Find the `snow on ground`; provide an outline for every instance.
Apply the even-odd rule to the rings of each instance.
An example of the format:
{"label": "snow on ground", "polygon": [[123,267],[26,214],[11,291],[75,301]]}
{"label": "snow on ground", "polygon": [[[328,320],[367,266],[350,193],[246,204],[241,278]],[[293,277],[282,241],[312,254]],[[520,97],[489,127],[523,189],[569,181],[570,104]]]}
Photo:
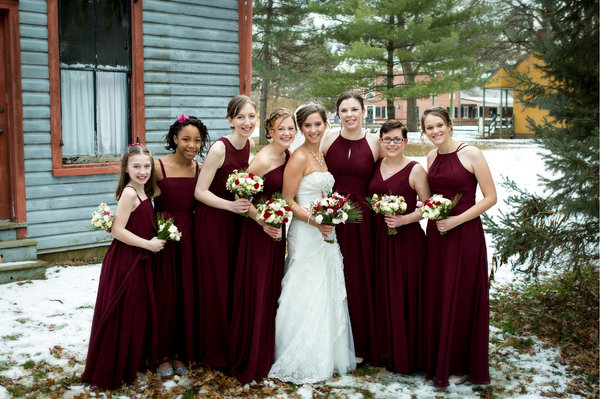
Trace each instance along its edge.
{"label": "snow on ground", "polygon": [[[33,364],[43,364],[45,371],[41,378],[65,379],[79,376],[83,370],[101,265],[77,266],[59,266],[48,268],[46,280],[16,282],[0,286],[0,378],[10,378],[24,384],[36,381]],[[492,397],[535,398],[546,396],[578,398],[569,392],[567,384],[572,374],[561,365],[558,348],[549,347],[533,338],[534,344],[525,354],[511,346],[497,347],[490,343],[490,369],[492,384],[488,386],[454,385],[442,390],[424,381],[423,374],[407,375],[395,374],[379,368],[368,368],[359,375],[347,375],[321,385],[299,387],[295,394],[305,398],[319,396],[318,390],[326,386],[334,397],[360,398],[368,390],[375,398],[469,398]],[[544,172],[543,156],[538,146],[527,140],[501,142],[498,148],[484,151],[495,181],[499,183],[503,176],[508,176],[530,190],[535,190],[538,185],[537,174]],[[497,272],[496,281],[492,287],[492,296],[496,286],[518,279],[507,266]],[[504,202],[508,192],[498,184],[498,205],[489,213],[497,214],[499,210],[507,210]],[[184,378],[164,382],[165,389],[170,389],[178,385],[189,387],[190,381]],[[490,333],[491,342],[502,342],[507,338],[497,329],[491,326]],[[83,392],[83,385],[72,385],[69,396]],[[12,397],[8,391],[0,385],[0,399]],[[470,141],[475,137],[467,132],[460,139]],[[419,157],[418,161],[424,164],[424,157]],[[287,397],[284,391],[278,397]],[[494,253],[490,247],[489,257]],[[488,236],[488,246],[492,244]]]}

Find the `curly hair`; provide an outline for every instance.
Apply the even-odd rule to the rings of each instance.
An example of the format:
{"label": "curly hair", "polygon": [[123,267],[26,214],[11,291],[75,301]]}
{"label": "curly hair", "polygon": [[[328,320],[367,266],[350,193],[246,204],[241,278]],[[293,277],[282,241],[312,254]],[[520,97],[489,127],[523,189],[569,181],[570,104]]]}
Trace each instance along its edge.
{"label": "curly hair", "polygon": [[170,150],[174,153],[176,151],[177,147],[174,139],[185,126],[190,125],[194,126],[199,130],[202,142],[201,146],[198,153],[202,156],[210,139],[207,127],[203,123],[202,121],[194,116],[188,116],[186,117],[182,115],[171,125],[168,132],[165,137],[165,149]]}
{"label": "curly hair", "polygon": [[266,119],[264,123],[264,127],[267,139],[271,139],[272,137],[270,133],[273,130],[285,119],[290,116],[297,130],[298,128],[294,116],[291,111],[285,108],[278,108],[271,112],[271,113]]}
{"label": "curly hair", "polygon": [[249,104],[253,106],[256,112],[257,107],[254,101],[249,97],[245,95],[237,95],[231,99],[228,105],[226,118],[234,119],[240,112],[245,105]]}

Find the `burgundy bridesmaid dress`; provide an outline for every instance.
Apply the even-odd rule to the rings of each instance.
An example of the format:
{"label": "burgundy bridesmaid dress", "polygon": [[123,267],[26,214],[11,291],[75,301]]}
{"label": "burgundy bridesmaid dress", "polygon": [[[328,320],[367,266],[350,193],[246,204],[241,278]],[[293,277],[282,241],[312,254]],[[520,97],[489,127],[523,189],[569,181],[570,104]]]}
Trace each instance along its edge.
{"label": "burgundy bridesmaid dress", "polygon": [[[396,227],[397,235],[390,235],[383,215],[374,213],[374,222],[375,238],[374,242],[375,258],[374,267],[375,311],[377,338],[377,361],[394,372],[407,373],[424,368],[423,338],[423,276],[426,259],[426,244],[425,233],[418,222]],[[381,161],[379,161],[369,185],[369,196],[376,195],[390,194],[403,196],[407,205],[406,214],[412,213],[416,209],[417,193],[409,184],[409,175],[417,162],[413,161],[387,179],[383,179],[380,171]]]}
{"label": "burgundy bridesmaid dress", "polygon": [[152,354],[152,363],[153,367],[169,359],[178,359],[184,362],[188,362],[194,359],[194,338],[193,331],[195,294],[194,289],[194,259],[193,212],[195,204],[194,192],[199,171],[199,166],[196,162],[196,177],[168,177],[161,159],[159,160],[163,178],[158,183],[161,193],[154,201],[156,212],[164,214],[164,219],[173,218],[175,225],[182,234],[180,242],[169,240],[162,251],[158,253],[154,271],[154,281],[157,306],[158,328],[158,340]]}
{"label": "burgundy bridesmaid dress", "polygon": [[361,357],[368,361],[376,351],[372,278],[373,253],[372,248],[372,212],[366,201],[368,184],[374,169],[374,161],[372,152],[367,141],[366,136],[358,140],[347,140],[340,134],[327,151],[326,161],[329,169],[335,179],[333,190],[345,195],[350,195],[350,199],[359,205],[363,214],[363,221],[359,223],[339,224],[336,228],[336,233],[344,261],[344,273],[346,285],[348,305],[354,340],[356,357]]}
{"label": "burgundy bridesmaid dress", "polygon": [[[231,329],[231,353],[232,373],[243,384],[266,377],[274,360],[275,344],[275,318],[284,266],[286,246],[284,228],[282,240],[278,242],[265,233],[260,225],[250,218],[245,218],[242,223],[242,229],[235,273],[234,292]],[[260,203],[261,199],[268,200],[273,194],[282,191],[284,164],[266,173],[264,177],[264,189],[255,200],[255,204]],[[286,150],[286,163],[289,156]]]}
{"label": "burgundy bridesmaid dress", "polygon": [[[155,312],[152,273],[154,256],[150,251],[129,245],[114,239],[103,260],[85,369],[81,377],[83,381],[89,382],[91,386],[103,389],[115,389],[121,386],[123,382],[130,383],[135,380],[137,372],[146,368],[147,354],[146,346],[150,337],[156,338],[156,322],[152,316]],[[132,211],[126,226],[127,230],[145,239],[150,239],[156,235],[154,210],[150,199],[141,200],[139,206]]]}
{"label": "burgundy bridesmaid dress", "polygon": [[[230,368],[229,349],[229,338],[234,269],[238,247],[242,216],[226,210],[211,207],[198,201],[195,211],[195,232],[198,297],[196,347],[196,359],[203,365],[215,368]],[[216,172],[209,190],[215,195],[228,200],[234,200],[234,195],[226,189],[226,178],[235,170],[247,168],[250,151],[250,144],[248,140],[243,148],[238,150],[224,137],[219,139],[225,146],[226,151],[224,163]]]}
{"label": "burgundy bridesmaid dress", "polygon": [[[425,331],[427,362],[426,367],[426,378],[433,378],[434,386],[449,386],[448,376],[453,375],[458,376],[469,375],[469,381],[474,384],[486,384],[490,383],[488,359],[489,319],[489,302],[487,274],[487,256],[485,239],[481,221],[478,217],[449,230],[446,235],[441,235],[436,227],[435,221],[429,221],[427,226],[428,260],[425,276]],[[438,153],[428,173],[428,180],[432,193],[451,199],[459,192],[462,196],[451,212],[451,215],[457,215],[469,209],[475,202],[477,182],[476,177],[462,166],[457,154],[465,145],[461,144],[455,152],[444,154]]]}

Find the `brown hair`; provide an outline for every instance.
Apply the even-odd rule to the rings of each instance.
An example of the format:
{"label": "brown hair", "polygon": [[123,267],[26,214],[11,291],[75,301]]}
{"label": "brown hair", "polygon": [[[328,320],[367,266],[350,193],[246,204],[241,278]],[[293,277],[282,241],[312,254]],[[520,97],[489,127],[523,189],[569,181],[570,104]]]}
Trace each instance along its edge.
{"label": "brown hair", "polygon": [[308,117],[314,113],[318,113],[325,124],[329,123],[328,122],[326,109],[321,105],[317,103],[307,103],[309,104],[303,105],[296,110],[296,118],[297,126],[301,131],[301,126]]}
{"label": "brown hair", "polygon": [[394,129],[400,129],[403,137],[405,139],[407,139],[408,131],[406,127],[401,121],[397,120],[389,120],[385,122],[384,122],[381,127],[379,133],[380,138],[384,136],[382,135]]}
{"label": "brown hair", "polygon": [[248,104],[252,105],[256,111],[257,107],[253,100],[249,97],[245,95],[237,95],[231,99],[228,105],[226,118],[230,118],[232,119],[236,117],[240,112],[243,107]]}
{"label": "brown hair", "polygon": [[285,119],[289,117],[291,118],[297,130],[298,128],[292,112],[285,108],[278,108],[271,112],[271,113],[266,119],[264,123],[264,127],[266,134],[266,139],[271,139],[272,137],[269,133],[274,129]]}
{"label": "brown hair", "polygon": [[452,121],[448,112],[445,108],[437,106],[435,107],[431,107],[426,109],[423,113],[421,120],[421,125],[422,133],[426,132],[425,131],[425,120],[428,115],[432,115],[440,117],[444,121],[445,125],[449,127],[452,131],[453,124],[452,126]]}
{"label": "brown hair", "polygon": [[159,195],[160,191],[157,182],[153,158],[149,150],[145,146],[135,142],[134,144],[130,145],[123,156],[121,163],[121,170],[120,179],[117,187],[115,196],[116,200],[119,200],[125,187],[130,182],[130,177],[127,171],[128,164],[130,156],[137,155],[148,155],[150,159],[151,169],[151,173],[150,177],[144,186],[144,191],[148,198],[153,198]]}
{"label": "brown hair", "polygon": [[353,99],[357,100],[360,104],[361,105],[361,109],[364,110],[365,108],[364,104],[364,100],[360,94],[355,92],[350,91],[340,94],[339,96],[336,103],[336,113],[339,117],[339,110],[340,104],[344,101],[348,99]]}

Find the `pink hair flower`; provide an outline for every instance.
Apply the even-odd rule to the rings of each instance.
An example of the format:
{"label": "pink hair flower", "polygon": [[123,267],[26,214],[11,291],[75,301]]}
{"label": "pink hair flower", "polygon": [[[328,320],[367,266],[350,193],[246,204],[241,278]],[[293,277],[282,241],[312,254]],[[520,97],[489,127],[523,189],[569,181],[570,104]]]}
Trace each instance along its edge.
{"label": "pink hair flower", "polygon": [[180,123],[184,123],[186,121],[190,119],[189,117],[182,114],[183,115],[181,115],[177,117],[177,121]]}

